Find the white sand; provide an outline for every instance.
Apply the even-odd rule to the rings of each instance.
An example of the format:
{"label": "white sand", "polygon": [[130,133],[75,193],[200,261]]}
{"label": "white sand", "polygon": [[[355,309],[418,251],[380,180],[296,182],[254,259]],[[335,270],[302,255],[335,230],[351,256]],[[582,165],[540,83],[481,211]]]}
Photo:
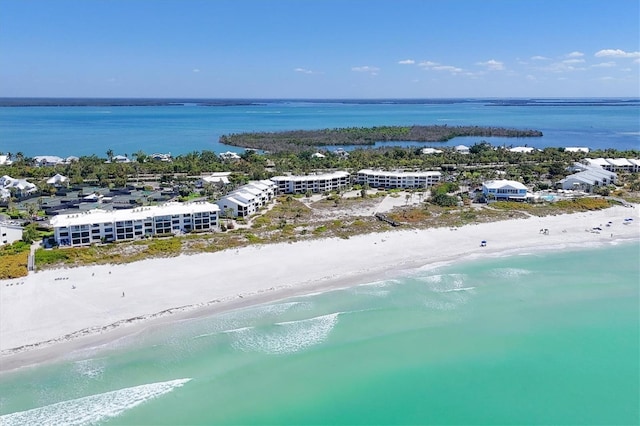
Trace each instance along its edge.
{"label": "white sand", "polygon": [[[342,239],[329,239],[248,247],[235,250],[165,259],[153,259],[125,265],[108,265],[41,271],[20,279],[0,281],[0,371],[30,362],[28,352],[45,347],[54,348],[62,342],[77,340],[84,336],[107,335],[106,331],[118,328],[120,335],[128,328],[118,326],[136,323],[138,327],[150,324],[150,319],[178,312],[196,314],[199,307],[233,308],[240,301],[244,304],[257,303],[303,293],[372,280],[410,268],[467,258],[503,255],[514,251],[529,252],[535,250],[602,245],[623,240],[640,240],[639,208],[615,207],[602,211],[506,221],[466,226],[457,229],[401,230]],[[603,227],[601,233],[585,232],[597,226]],[[624,218],[634,218],[631,224],[623,225]],[[18,363],[7,361],[17,356],[22,357]],[[540,234],[540,229],[549,229],[549,235]],[[480,240],[487,240],[487,247],[480,247]],[[52,356],[54,349],[42,357]]]}

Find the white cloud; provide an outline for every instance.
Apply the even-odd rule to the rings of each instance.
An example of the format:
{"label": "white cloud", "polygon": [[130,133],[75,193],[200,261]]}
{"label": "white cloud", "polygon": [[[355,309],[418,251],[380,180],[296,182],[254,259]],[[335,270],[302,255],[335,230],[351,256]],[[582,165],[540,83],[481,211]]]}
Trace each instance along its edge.
{"label": "white cloud", "polygon": [[485,67],[489,70],[495,71],[498,70],[504,70],[505,68],[503,63],[502,62],[492,59],[485,62],[478,62],[477,65],[480,65]]}
{"label": "white cloud", "polygon": [[372,66],[355,66],[357,67],[352,67],[352,71],[356,72],[360,72],[369,73],[372,75],[377,75],[380,70],[378,67]]}
{"label": "white cloud", "polygon": [[629,58],[640,58],[640,51],[632,52],[626,52],[620,49],[604,49],[596,52],[594,56],[599,57],[608,57]]}
{"label": "white cloud", "polygon": [[614,80],[616,79],[610,76],[605,76],[600,78],[599,79],[599,80],[604,81],[609,81]]}
{"label": "white cloud", "polygon": [[615,67],[616,65],[616,63],[612,61],[608,61],[610,62],[604,62],[592,65],[592,67],[601,68],[606,68]]}
{"label": "white cloud", "polygon": [[196,68],[195,68],[191,71],[194,73],[199,73],[200,71],[200,69]]}
{"label": "white cloud", "polygon": [[535,76],[530,74],[528,75],[526,75],[526,79],[530,81],[535,81],[537,80]]}
{"label": "white cloud", "polygon": [[584,67],[578,67],[574,66],[571,62],[573,60],[566,60],[568,61],[556,62],[544,67],[536,68],[542,71],[558,73],[584,70]]}
{"label": "white cloud", "polygon": [[531,59],[532,60],[549,60],[551,59],[543,56],[537,55],[536,56],[532,56]]}
{"label": "white cloud", "polygon": [[454,66],[446,65],[438,65],[440,66],[436,66],[432,67],[433,70],[440,71],[448,71],[454,73],[458,73],[462,72],[462,69]]}
{"label": "white cloud", "polygon": [[571,58],[576,58],[583,57],[584,55],[584,53],[578,51],[574,51],[566,55],[566,57]]}
{"label": "white cloud", "polygon": [[457,67],[449,65],[443,65],[436,62],[428,61],[421,61],[418,65],[423,68],[429,70],[442,71],[446,71],[450,72],[454,74],[461,73],[463,70]]}
{"label": "white cloud", "polygon": [[567,64],[572,64],[583,63],[586,61],[583,59],[565,59],[567,60],[563,60],[562,63]]}
{"label": "white cloud", "polygon": [[303,68],[295,68],[294,71],[295,72],[307,74],[313,74],[313,71]]}
{"label": "white cloud", "polygon": [[402,60],[398,61],[398,64],[405,65],[410,65],[415,64],[415,60],[411,59],[405,59],[407,60]]}

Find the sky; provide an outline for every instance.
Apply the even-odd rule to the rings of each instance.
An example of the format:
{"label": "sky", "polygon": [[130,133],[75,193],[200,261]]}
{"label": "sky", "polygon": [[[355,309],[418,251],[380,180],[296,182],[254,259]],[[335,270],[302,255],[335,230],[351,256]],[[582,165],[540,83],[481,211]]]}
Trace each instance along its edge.
{"label": "sky", "polygon": [[0,97],[251,98],[451,98],[502,97],[640,97],[640,0],[39,0],[0,0]]}

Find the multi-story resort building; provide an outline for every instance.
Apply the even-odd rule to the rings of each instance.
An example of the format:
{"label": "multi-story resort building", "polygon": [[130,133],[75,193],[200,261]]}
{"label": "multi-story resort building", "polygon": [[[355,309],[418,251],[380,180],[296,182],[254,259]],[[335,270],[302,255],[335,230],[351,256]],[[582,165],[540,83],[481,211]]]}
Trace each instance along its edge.
{"label": "multi-story resort building", "polygon": [[319,193],[342,189],[350,186],[350,174],[345,171],[336,171],[331,173],[299,176],[282,176],[272,177],[271,179],[277,186],[279,193],[292,194],[306,193],[308,191]]}
{"label": "multi-story resort building", "polygon": [[592,192],[596,187],[609,185],[617,183],[617,175],[615,172],[607,170],[597,165],[584,165],[576,162],[573,169],[580,170],[578,172],[568,176],[557,183],[562,189],[569,190],[577,190],[587,192]]}
{"label": "multi-story resort building", "polygon": [[366,184],[373,188],[424,188],[432,186],[440,182],[442,176],[440,172],[436,171],[410,172],[372,170],[368,169],[363,169],[358,172],[355,182],[362,185]]}
{"label": "multi-story resort building", "polygon": [[615,172],[621,171],[630,172],[640,172],[640,160],[636,159],[622,158],[596,158],[594,159],[586,159],[587,164],[593,166],[598,166],[605,170]]}
{"label": "multi-story resort building", "polygon": [[179,234],[191,232],[201,232],[217,230],[219,226],[219,207],[215,204],[204,202],[182,203],[173,202],[155,206],[148,206],[125,210],[117,210],[109,211],[96,209],[81,213],[54,216],[51,220],[56,243],[60,246],[87,246],[94,243],[119,241],[139,239],[149,236],[155,236],[169,234]]}
{"label": "multi-story resort building", "polygon": [[234,191],[221,198],[217,203],[221,211],[221,215],[236,217],[248,217],[258,212],[259,209],[275,198],[277,191],[277,187],[275,183],[269,180],[262,180],[248,183]]}

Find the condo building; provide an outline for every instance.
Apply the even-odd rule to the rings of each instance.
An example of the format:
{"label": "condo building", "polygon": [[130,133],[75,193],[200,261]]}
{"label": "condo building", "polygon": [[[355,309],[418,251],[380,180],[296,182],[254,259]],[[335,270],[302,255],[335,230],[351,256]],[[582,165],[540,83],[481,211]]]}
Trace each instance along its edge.
{"label": "condo building", "polygon": [[215,204],[204,202],[181,203],[174,202],[155,206],[140,207],[129,210],[117,210],[109,211],[96,209],[81,213],[61,215],[56,216],[51,219],[56,243],[60,246],[74,247],[87,246],[94,243],[122,241],[139,239],[149,236],[175,235],[184,233],[213,231],[218,229],[219,207]]}
{"label": "condo building", "polygon": [[226,195],[216,202],[221,212],[221,216],[242,217],[248,217],[258,212],[259,209],[275,198],[277,190],[276,184],[270,180],[252,181],[251,182]]}
{"label": "condo building", "polygon": [[442,176],[440,172],[436,171],[410,172],[388,171],[364,169],[358,172],[355,182],[362,185],[366,184],[373,188],[424,188],[432,186],[440,182]]}
{"label": "condo building", "polygon": [[279,193],[290,194],[296,194],[305,193],[309,191],[317,193],[327,192],[345,188],[350,185],[350,174],[345,171],[337,171],[332,173],[298,176],[282,176],[272,177],[271,179],[277,186]]}

